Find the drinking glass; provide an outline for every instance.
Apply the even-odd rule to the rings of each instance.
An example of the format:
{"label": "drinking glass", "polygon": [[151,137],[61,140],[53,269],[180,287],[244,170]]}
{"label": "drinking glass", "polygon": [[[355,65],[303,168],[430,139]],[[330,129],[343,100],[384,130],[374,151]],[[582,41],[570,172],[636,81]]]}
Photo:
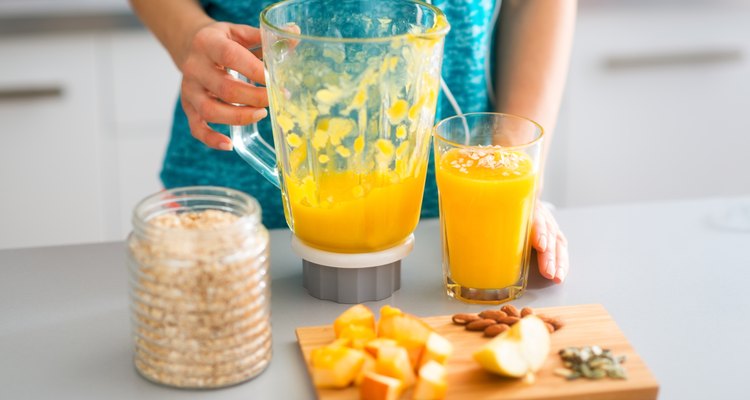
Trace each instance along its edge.
{"label": "drinking glass", "polygon": [[494,113],[471,113],[445,119],[437,124],[434,131],[435,164],[438,190],[442,239],[444,285],[449,296],[471,303],[499,303],[517,298],[524,292],[527,282],[530,254],[529,238],[540,170],[540,159],[543,136],[542,126],[528,119],[508,114]]}

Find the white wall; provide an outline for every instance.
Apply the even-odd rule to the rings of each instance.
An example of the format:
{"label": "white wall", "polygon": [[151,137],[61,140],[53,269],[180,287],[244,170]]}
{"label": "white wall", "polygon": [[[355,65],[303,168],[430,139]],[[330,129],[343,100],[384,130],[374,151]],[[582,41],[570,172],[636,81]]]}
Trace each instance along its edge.
{"label": "white wall", "polygon": [[750,119],[746,118],[750,101],[750,7],[678,6],[669,7],[604,7],[580,10],[567,92],[553,155],[548,166],[548,198],[561,206],[580,206],[637,201],[655,201],[693,197],[750,194]]}

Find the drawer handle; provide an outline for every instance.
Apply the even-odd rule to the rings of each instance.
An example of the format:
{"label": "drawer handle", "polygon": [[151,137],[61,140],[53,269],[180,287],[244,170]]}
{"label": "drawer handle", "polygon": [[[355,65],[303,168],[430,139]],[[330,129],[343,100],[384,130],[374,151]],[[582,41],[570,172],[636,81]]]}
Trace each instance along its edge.
{"label": "drawer handle", "polygon": [[0,88],[0,101],[30,100],[48,98],[57,98],[62,96],[63,92],[63,87],[56,85],[51,85],[49,86],[38,86],[16,87],[12,87]]}
{"label": "drawer handle", "polygon": [[605,59],[604,64],[605,68],[612,70],[620,70],[657,67],[685,66],[715,64],[733,63],[743,60],[743,54],[741,50],[737,49],[718,49],[716,50],[690,51],[661,54],[628,55],[624,56],[610,56]]}

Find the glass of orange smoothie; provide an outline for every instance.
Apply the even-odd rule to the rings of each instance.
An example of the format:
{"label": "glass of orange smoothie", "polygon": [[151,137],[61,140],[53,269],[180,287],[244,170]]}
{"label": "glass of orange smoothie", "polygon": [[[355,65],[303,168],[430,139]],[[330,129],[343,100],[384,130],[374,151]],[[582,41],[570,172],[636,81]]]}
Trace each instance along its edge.
{"label": "glass of orange smoothie", "polygon": [[471,113],[445,119],[436,125],[434,139],[436,174],[438,188],[442,237],[444,282],[448,296],[472,303],[499,303],[517,298],[525,291],[527,281],[530,255],[529,239],[540,166],[543,130],[539,124],[523,117],[498,113]]}

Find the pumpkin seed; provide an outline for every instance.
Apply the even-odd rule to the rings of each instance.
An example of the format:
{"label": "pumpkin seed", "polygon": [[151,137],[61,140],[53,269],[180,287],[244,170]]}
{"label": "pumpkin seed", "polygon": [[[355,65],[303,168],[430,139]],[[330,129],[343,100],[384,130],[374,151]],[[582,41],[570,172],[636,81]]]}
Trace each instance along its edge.
{"label": "pumpkin seed", "polygon": [[576,347],[570,347],[559,350],[558,353],[563,361],[564,368],[559,368],[554,371],[556,375],[572,380],[582,377],[589,379],[602,379],[606,377],[614,379],[627,379],[627,375],[625,369],[621,364],[625,361],[625,356],[614,356],[612,352],[608,349],[603,349],[599,346]]}

